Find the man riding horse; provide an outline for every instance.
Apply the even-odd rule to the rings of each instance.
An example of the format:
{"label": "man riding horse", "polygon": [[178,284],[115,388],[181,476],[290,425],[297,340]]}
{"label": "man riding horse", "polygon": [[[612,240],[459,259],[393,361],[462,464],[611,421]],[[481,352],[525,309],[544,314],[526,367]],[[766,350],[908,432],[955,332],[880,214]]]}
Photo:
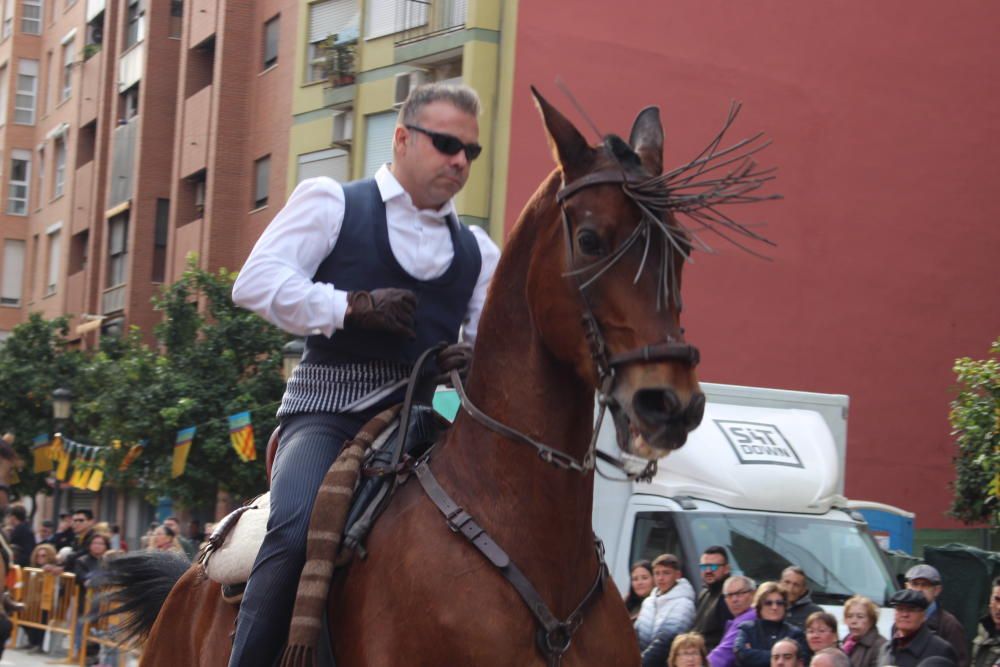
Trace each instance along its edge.
{"label": "man riding horse", "polygon": [[233,300],[290,333],[307,336],[304,358],[288,383],[279,411],[281,435],[271,474],[270,514],[265,538],[255,562],[240,606],[230,666],[273,665],[286,639],[298,579],[305,560],[307,530],[316,492],[340,449],[375,414],[400,400],[402,386],[419,354],[442,341],[450,343],[437,358],[440,373],[467,366],[486,294],[500,251],[482,229],[461,224],[452,200],[468,179],[472,161],[479,155],[478,95],[463,85],[429,84],[415,89],[401,108],[393,135],[393,160],[369,178],[342,185],[326,177],[303,181],[258,240],[234,285]]}

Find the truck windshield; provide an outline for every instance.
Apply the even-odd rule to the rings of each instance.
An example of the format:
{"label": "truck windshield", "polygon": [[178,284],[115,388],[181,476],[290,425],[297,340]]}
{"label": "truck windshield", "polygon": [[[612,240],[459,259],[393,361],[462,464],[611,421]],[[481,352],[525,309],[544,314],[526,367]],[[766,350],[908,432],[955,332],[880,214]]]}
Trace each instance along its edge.
{"label": "truck windshield", "polygon": [[748,514],[675,513],[648,512],[638,515],[633,556],[650,557],[657,548],[649,538],[674,532],[661,523],[671,521],[669,515],[685,525],[676,527],[680,539],[693,541],[691,554],[701,554],[708,546],[721,545],[729,550],[731,569],[757,581],[780,580],[782,570],[789,565],[797,565],[805,570],[813,601],[822,604],[837,604],[856,594],[867,596],[881,607],[895,589],[874,541],[862,527],[852,523],[797,516]]}

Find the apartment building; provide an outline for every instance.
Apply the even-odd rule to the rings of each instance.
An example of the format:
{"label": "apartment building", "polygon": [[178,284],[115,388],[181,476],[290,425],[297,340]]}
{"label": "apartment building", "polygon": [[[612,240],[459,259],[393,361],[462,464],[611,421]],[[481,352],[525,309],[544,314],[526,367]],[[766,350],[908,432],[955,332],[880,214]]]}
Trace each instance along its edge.
{"label": "apartment building", "polygon": [[506,128],[509,124],[509,90],[504,85],[501,28],[508,8],[516,4],[493,0],[300,0],[301,19],[296,45],[293,95],[293,122],[290,133],[286,190],[306,178],[323,175],[343,181],[370,176],[385,162],[390,161],[393,129],[400,105],[414,87],[428,81],[459,81],[474,87],[481,97],[480,140],[484,149],[455,205],[465,223],[483,225],[500,241],[503,226],[492,208],[503,202],[504,183],[495,176],[506,171]]}

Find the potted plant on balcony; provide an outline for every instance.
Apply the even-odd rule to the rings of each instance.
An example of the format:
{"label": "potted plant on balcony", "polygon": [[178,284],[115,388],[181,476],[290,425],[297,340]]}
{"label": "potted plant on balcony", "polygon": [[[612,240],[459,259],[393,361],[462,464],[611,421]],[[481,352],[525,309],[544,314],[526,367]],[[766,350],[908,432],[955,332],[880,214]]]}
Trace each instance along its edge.
{"label": "potted plant on balcony", "polygon": [[326,74],[331,86],[335,87],[353,84],[355,80],[356,70],[356,48],[357,42],[356,38],[340,41],[338,35],[329,35],[321,47],[325,55],[325,66]]}

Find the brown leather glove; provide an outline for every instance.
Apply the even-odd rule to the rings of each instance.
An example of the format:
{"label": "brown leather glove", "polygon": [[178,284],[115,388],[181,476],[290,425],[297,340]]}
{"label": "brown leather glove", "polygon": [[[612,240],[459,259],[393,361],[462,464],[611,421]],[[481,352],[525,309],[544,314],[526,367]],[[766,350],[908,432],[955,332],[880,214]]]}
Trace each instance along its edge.
{"label": "brown leather glove", "polygon": [[394,288],[383,288],[370,291],[353,291],[348,293],[348,307],[344,320],[344,329],[362,329],[372,331],[380,331],[398,335],[404,335],[410,338],[415,338],[414,318],[417,300],[415,294],[410,290]]}
{"label": "brown leather glove", "polygon": [[449,384],[449,372],[456,369],[461,377],[464,381],[467,376],[472,359],[473,346],[466,342],[459,342],[447,346],[439,352],[436,359],[438,368],[441,374],[438,379],[439,383]]}

